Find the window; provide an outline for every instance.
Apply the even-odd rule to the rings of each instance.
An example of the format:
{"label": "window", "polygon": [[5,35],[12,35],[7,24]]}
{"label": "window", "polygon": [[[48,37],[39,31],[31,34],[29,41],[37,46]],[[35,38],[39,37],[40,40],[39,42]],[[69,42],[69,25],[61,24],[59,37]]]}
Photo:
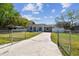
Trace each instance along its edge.
{"label": "window", "polygon": [[43,28],[39,27],[39,31],[42,31],[42,29]]}
{"label": "window", "polygon": [[33,30],[36,31],[36,27],[34,27]]}
{"label": "window", "polygon": [[32,31],[32,27],[30,27],[30,31]]}

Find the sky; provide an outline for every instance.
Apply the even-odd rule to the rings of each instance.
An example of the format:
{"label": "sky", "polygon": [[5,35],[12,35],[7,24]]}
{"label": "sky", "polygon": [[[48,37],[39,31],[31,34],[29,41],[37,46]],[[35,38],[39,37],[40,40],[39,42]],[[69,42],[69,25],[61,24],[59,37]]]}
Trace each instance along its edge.
{"label": "sky", "polygon": [[55,18],[61,14],[65,13],[67,9],[70,9],[79,10],[79,4],[77,3],[71,3],[73,4],[69,3],[15,3],[13,4],[15,8],[21,15],[23,17],[33,21],[38,24],[55,24]]}

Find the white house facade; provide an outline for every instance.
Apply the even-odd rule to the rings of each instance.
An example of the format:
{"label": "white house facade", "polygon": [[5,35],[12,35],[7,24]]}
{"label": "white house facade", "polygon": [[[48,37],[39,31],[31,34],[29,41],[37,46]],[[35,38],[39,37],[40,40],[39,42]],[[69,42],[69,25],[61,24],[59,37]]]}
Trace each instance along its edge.
{"label": "white house facade", "polygon": [[52,32],[52,30],[53,26],[51,25],[39,24],[32,24],[27,27],[27,31],[34,32]]}

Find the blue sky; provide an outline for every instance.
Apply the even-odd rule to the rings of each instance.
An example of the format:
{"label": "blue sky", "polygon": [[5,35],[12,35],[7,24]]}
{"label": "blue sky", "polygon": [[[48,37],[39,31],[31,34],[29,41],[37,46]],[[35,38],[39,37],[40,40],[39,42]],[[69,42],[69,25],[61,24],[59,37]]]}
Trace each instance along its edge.
{"label": "blue sky", "polygon": [[59,16],[61,13],[65,13],[67,9],[70,9],[79,10],[79,4],[75,3],[77,4],[73,3],[74,4],[66,3],[15,3],[13,4],[17,11],[24,17],[29,19],[30,20],[34,21],[36,23],[49,24],[54,24],[55,22],[55,17]]}

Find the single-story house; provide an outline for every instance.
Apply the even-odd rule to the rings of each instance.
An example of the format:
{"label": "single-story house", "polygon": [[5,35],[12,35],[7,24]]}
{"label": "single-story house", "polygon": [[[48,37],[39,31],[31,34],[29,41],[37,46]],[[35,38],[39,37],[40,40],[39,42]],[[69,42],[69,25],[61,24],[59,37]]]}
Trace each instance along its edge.
{"label": "single-story house", "polygon": [[72,32],[79,33],[79,21],[76,21],[74,24],[74,25],[72,29],[73,29]]}
{"label": "single-story house", "polygon": [[55,27],[51,30],[54,32],[64,32],[66,30],[64,28],[56,27]]}
{"label": "single-story house", "polygon": [[52,25],[40,24],[32,24],[27,27],[27,31],[34,32],[52,32],[53,25],[52,27]]}

